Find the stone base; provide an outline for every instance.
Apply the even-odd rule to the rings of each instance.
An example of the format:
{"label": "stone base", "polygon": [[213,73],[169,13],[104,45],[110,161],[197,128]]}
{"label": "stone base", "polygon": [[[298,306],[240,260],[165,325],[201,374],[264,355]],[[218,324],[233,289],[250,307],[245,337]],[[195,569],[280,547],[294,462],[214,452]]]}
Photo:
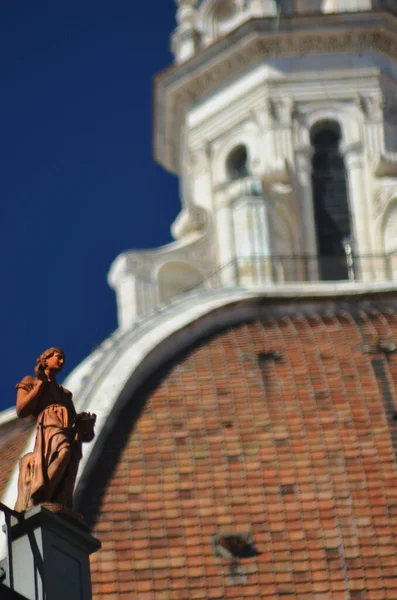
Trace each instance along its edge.
{"label": "stone base", "polygon": [[60,505],[48,503],[41,505],[12,517],[9,538],[11,545],[11,553],[8,558],[7,579],[5,584],[28,600],[91,600],[91,589],[89,555],[99,550],[101,543],[87,532],[88,528],[82,517]]}
{"label": "stone base", "polygon": [[79,527],[80,527],[86,531],[90,530],[89,529],[88,525],[81,514],[73,511],[67,508],[60,504],[56,503],[43,503],[39,505],[45,509]]}

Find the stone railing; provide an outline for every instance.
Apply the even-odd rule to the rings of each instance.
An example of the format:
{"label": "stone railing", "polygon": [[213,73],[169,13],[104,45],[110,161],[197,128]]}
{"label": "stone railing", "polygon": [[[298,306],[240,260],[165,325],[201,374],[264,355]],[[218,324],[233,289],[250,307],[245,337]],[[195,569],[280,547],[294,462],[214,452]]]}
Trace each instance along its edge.
{"label": "stone railing", "polygon": [[324,256],[302,255],[274,255],[267,257],[256,256],[252,257],[240,257],[233,261],[234,284],[241,285],[272,283],[278,284],[300,282],[333,282],[342,281],[359,282],[388,281],[397,280],[397,252],[387,254],[357,255],[353,253],[348,254],[344,253]]}
{"label": "stone railing", "polygon": [[[127,330],[132,326],[147,319],[147,317],[172,305],[177,304],[187,295],[197,295],[205,292],[230,288],[271,290],[275,293],[282,292],[284,287],[299,286],[299,290],[303,292],[306,284],[309,295],[311,286],[320,283],[323,289],[328,284],[344,284],[348,286],[356,284],[389,283],[397,285],[397,251],[389,254],[359,255],[346,253],[329,256],[294,255],[244,256],[236,258],[203,277],[192,278],[187,276],[189,272],[182,270],[178,277],[171,271],[171,282],[168,277],[160,279],[151,271],[140,271],[134,275],[133,285],[129,286],[123,297],[123,305],[119,311],[119,325],[121,330]],[[178,285],[171,286],[173,281]],[[166,286],[166,294],[162,286]]]}

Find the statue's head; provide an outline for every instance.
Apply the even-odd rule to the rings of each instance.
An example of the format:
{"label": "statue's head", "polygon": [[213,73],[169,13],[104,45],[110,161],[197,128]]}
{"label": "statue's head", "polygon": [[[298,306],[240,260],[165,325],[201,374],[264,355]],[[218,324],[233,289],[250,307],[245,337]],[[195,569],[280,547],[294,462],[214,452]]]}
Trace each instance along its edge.
{"label": "statue's head", "polygon": [[43,352],[37,359],[36,362],[35,373],[38,378],[44,380],[45,376],[44,370],[49,366],[49,362],[55,364],[51,364],[52,370],[59,372],[62,368],[64,364],[65,360],[65,354],[61,349],[56,347],[52,347]]}

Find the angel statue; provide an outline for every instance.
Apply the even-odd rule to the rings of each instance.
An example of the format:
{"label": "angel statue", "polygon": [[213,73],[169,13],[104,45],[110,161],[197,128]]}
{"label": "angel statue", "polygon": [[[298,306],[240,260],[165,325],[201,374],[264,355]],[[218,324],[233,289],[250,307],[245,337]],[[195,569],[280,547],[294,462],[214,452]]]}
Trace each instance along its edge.
{"label": "angel statue", "polygon": [[54,347],[42,353],[36,361],[35,376],[25,376],[17,386],[16,410],[19,417],[24,418],[32,415],[37,421],[34,451],[26,454],[20,459],[18,485],[18,496],[15,511],[22,512],[40,504],[54,504],[68,510],[72,510],[72,500],[79,462],[82,456],[82,443],[93,441],[96,414],[84,413],[77,414],[72,399],[72,393],[60,385],[56,380],[56,376],[65,364],[65,356],[61,349]]}

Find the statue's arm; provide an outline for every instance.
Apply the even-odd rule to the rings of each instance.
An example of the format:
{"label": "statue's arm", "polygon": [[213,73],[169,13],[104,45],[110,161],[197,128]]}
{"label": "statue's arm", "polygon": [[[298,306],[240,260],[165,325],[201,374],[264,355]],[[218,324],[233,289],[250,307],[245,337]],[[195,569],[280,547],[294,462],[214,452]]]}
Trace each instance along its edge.
{"label": "statue's arm", "polygon": [[37,413],[37,403],[43,387],[44,382],[40,380],[37,380],[29,385],[24,384],[24,381],[17,385],[16,413],[19,417],[23,418]]}

